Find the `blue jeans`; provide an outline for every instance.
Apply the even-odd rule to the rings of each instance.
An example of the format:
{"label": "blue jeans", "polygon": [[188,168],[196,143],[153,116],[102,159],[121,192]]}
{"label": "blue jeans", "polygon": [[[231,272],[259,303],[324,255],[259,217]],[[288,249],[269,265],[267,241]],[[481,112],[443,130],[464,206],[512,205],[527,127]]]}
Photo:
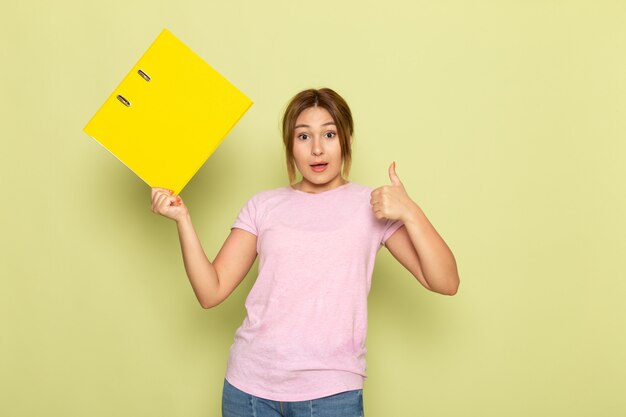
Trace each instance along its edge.
{"label": "blue jeans", "polygon": [[340,417],[363,417],[363,404],[362,389],[347,391],[321,398],[305,401],[288,402],[271,400],[253,396],[238,389],[224,379],[222,399],[222,417]]}

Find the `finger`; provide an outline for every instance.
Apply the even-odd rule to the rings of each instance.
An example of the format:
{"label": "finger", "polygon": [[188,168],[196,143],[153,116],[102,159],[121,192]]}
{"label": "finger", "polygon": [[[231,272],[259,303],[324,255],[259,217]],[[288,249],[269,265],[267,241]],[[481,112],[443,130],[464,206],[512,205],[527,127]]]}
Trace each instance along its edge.
{"label": "finger", "polygon": [[174,196],[165,195],[165,201],[162,203],[167,206],[168,205],[174,205],[176,201],[176,197]]}
{"label": "finger", "polygon": [[152,204],[152,211],[156,214],[162,214],[161,203],[163,199],[163,197],[162,199],[163,194],[159,194],[159,196],[157,196]]}
{"label": "finger", "polygon": [[160,205],[159,204],[159,199],[160,199],[169,195],[169,193],[161,191],[156,191],[153,196],[152,200],[152,204],[156,206]]}
{"label": "finger", "polygon": [[158,205],[158,200],[161,195],[163,195],[163,193],[159,191],[154,191],[152,196],[151,203],[152,210],[155,211]]}
{"label": "finger", "polygon": [[158,197],[163,193],[157,189],[153,189],[152,191],[151,200],[152,205],[154,206]]}
{"label": "finger", "polygon": [[172,205],[171,204],[174,199],[173,197],[170,197],[164,194],[162,194],[158,201],[158,206],[161,211],[166,212],[168,207]]}
{"label": "finger", "polygon": [[380,219],[384,219],[385,218],[383,213],[382,210],[376,210],[375,213],[375,217],[380,220]]}
{"label": "finger", "polygon": [[159,192],[166,192],[167,190],[167,189],[160,187],[151,187],[151,190],[152,194]]}
{"label": "finger", "polygon": [[172,195],[173,193],[173,191],[169,189],[160,187],[152,187],[151,190],[151,194],[153,198],[155,195],[163,193],[163,194]]}
{"label": "finger", "polygon": [[161,206],[163,201],[165,197],[165,194],[161,193],[159,193],[155,198],[153,205],[153,208],[155,212],[160,213],[161,211]]}
{"label": "finger", "polygon": [[385,202],[385,197],[383,196],[380,197],[382,198],[375,198],[370,200],[370,204],[373,206],[380,206],[384,204]]}
{"label": "finger", "polygon": [[390,180],[393,185],[402,185],[402,184],[398,176],[397,175],[395,168],[395,161],[390,165],[389,170],[389,176]]}
{"label": "finger", "polygon": [[167,194],[172,195],[174,194],[173,190],[167,188],[159,187],[151,187],[152,195],[153,195],[158,192],[166,193]]}

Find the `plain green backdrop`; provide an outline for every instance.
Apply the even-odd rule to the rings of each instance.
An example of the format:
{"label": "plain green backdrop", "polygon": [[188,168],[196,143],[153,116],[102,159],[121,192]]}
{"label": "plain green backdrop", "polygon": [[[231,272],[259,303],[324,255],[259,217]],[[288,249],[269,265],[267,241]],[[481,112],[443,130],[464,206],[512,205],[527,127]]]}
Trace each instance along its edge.
{"label": "plain green backdrop", "polygon": [[235,330],[245,317],[244,301],[255,279],[256,265],[230,298],[214,309],[202,310],[184,273],[175,223],[150,212],[150,188],[81,129],[165,26],[250,97],[255,103],[181,194],[190,209],[198,234],[210,259],[218,252],[241,206],[255,192],[288,184],[278,122],[289,99],[303,88],[329,86],[343,95],[351,106],[356,124],[352,181],[374,187],[388,184],[387,166],[395,159],[400,180],[454,252],[462,282],[454,298],[428,292],[383,248],[379,254],[369,298],[368,375],[364,390],[366,417],[407,416],[453,417],[626,416],[626,387],[625,228],[626,3],[622,1],[466,1],[458,0],[424,1],[91,1],[3,1],[0,7],[0,108],[2,203],[0,306],[0,415],[10,417],[53,416],[219,416],[226,361]]}

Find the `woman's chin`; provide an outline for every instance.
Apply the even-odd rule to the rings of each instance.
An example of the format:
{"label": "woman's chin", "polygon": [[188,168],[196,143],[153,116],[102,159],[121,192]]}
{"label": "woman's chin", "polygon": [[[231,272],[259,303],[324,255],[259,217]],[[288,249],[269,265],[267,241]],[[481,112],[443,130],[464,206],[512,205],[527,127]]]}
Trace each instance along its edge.
{"label": "woman's chin", "polygon": [[333,176],[329,175],[319,176],[303,176],[303,181],[305,181],[313,185],[321,186],[330,184],[331,182],[336,181],[341,181],[341,179],[338,175]]}

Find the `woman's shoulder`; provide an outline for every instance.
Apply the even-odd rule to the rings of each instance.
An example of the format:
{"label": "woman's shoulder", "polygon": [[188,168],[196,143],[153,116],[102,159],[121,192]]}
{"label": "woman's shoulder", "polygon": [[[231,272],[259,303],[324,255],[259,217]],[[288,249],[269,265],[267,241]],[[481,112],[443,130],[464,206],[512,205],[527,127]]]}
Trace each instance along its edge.
{"label": "woman's shoulder", "polygon": [[351,194],[357,196],[362,196],[364,199],[365,197],[369,200],[371,193],[374,189],[373,187],[359,183],[354,182],[350,182],[351,186],[346,190]]}

